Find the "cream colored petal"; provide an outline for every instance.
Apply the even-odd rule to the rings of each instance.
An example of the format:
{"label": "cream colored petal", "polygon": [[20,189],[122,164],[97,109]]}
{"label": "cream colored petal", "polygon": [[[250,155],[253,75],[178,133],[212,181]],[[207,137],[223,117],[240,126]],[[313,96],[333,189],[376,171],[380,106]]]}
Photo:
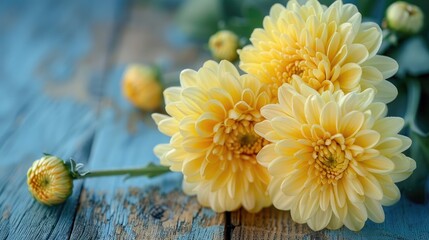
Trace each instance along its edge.
{"label": "cream colored petal", "polygon": [[384,80],[383,76],[380,71],[376,68],[372,66],[363,66],[362,69],[362,77],[361,81],[366,83],[371,86],[378,85],[380,82]]}
{"label": "cream colored petal", "polygon": [[213,135],[215,131],[215,126],[221,121],[215,114],[208,112],[207,112],[200,116],[200,118],[196,121],[195,126],[195,128],[199,135],[203,137],[208,137]]}
{"label": "cream colored petal", "polygon": [[307,123],[320,124],[320,114],[323,104],[323,103],[320,97],[315,96],[311,96],[309,97],[308,97],[305,103],[304,110],[304,112],[306,120]]}
{"label": "cream colored petal", "polygon": [[[180,130],[180,134],[183,138],[192,137],[199,137],[198,134],[198,133],[195,128],[195,120],[193,117],[187,116],[189,117],[186,117],[180,121],[179,130]],[[179,146],[176,147],[180,147],[180,144]]]}
{"label": "cream colored petal", "polygon": [[271,102],[270,94],[268,92],[264,92],[260,94],[259,95],[256,100],[255,108],[258,109],[258,110],[267,105]]}
{"label": "cream colored petal", "polygon": [[257,159],[258,163],[265,167],[269,167],[268,166],[272,161],[278,157],[278,156],[275,151],[275,144],[269,144],[265,146],[258,152],[257,157]]}
{"label": "cream colored petal", "polygon": [[367,211],[363,203],[359,203],[351,204],[353,203],[348,203],[348,211],[349,211],[345,219],[344,218],[344,223],[346,227],[353,231],[358,231],[362,229],[367,219]]}
{"label": "cream colored petal", "polygon": [[301,132],[301,124],[293,118],[285,116],[283,117],[276,117],[271,120],[271,125],[274,131],[283,137],[287,139],[296,139],[302,137]]}
{"label": "cream colored petal", "polygon": [[333,135],[337,133],[338,131],[339,110],[337,103],[333,102],[328,102],[323,108],[321,112],[321,117],[320,119],[323,129],[329,132]]}
{"label": "cream colored petal", "polygon": [[180,82],[182,87],[185,88],[195,86],[199,85],[198,84],[198,75],[196,71],[189,69],[184,69],[180,74]]}
{"label": "cream colored petal", "polygon": [[274,178],[271,182],[269,186],[269,190],[271,198],[272,198],[273,204],[277,209],[284,210],[289,210],[293,207],[292,206],[296,199],[295,197],[288,196],[284,195],[282,191],[281,190],[282,178]]}
{"label": "cream colored petal", "polygon": [[382,207],[379,201],[370,198],[366,198],[365,203],[365,207],[367,208],[368,216],[369,219],[376,223],[380,223],[384,222],[385,218],[385,215]]}
{"label": "cream colored petal", "polygon": [[376,178],[371,175],[368,175],[364,177],[359,177],[359,179],[363,187],[365,195],[366,196],[373,199],[377,200],[381,200],[383,197],[383,193],[382,188],[380,184]]}
{"label": "cream colored petal", "polygon": [[183,192],[184,190],[185,194],[190,195],[194,195],[198,192],[196,191],[197,185],[192,183],[191,183],[184,181],[182,183]]}
{"label": "cream colored petal", "polygon": [[343,222],[336,216],[333,214],[332,213],[331,219],[328,225],[327,224],[327,229],[334,230],[336,230],[342,227],[343,226]]}
{"label": "cream colored petal", "polygon": [[171,116],[175,118],[180,121],[182,119],[187,116],[193,115],[196,114],[186,107],[186,105],[182,102],[174,102],[174,103],[167,104],[165,108],[167,113]]}
{"label": "cream colored petal", "polygon": [[269,15],[275,20],[277,20],[282,12],[285,11],[285,7],[282,5],[278,3],[275,4],[271,7]]}
{"label": "cream colored petal", "polygon": [[[360,182],[359,183],[357,179],[348,179],[344,181],[343,182],[343,187],[347,196],[347,200],[348,199],[352,202],[360,202],[364,198],[363,193],[363,187],[362,186]],[[360,194],[356,191],[359,190],[362,194]]]}
{"label": "cream colored petal", "polygon": [[386,80],[381,82],[375,86],[377,90],[374,100],[377,101],[383,102],[384,103],[388,103],[394,100],[398,94],[398,91],[396,87],[390,82]]}
{"label": "cream colored petal", "polygon": [[383,139],[377,144],[376,149],[380,151],[383,154],[387,156],[393,155],[398,153],[402,151],[400,151],[403,147],[403,143],[400,138],[394,137],[388,137],[384,139]]}
{"label": "cream colored petal", "polygon": [[213,180],[211,187],[211,191],[214,192],[219,191],[220,189],[225,187],[228,182],[232,177],[232,173],[229,169],[225,169],[219,173],[215,180]]}
{"label": "cream colored petal", "polygon": [[373,57],[368,59],[361,65],[365,66],[369,66],[376,67],[382,74],[385,80],[395,75],[398,70],[398,66],[397,62],[393,59],[389,57],[380,55],[376,55]]}
{"label": "cream colored petal", "polygon": [[174,102],[180,101],[182,89],[181,87],[170,87],[165,90],[164,89],[163,95],[164,93],[165,104],[168,104]]}
{"label": "cream colored petal", "polygon": [[380,202],[382,205],[387,206],[393,205],[395,203],[400,199],[400,192],[398,188],[393,182],[390,176],[377,176],[377,178],[383,190],[383,198]]}
{"label": "cream colored petal", "polygon": [[386,104],[379,102],[374,102],[368,106],[368,110],[372,111],[371,112],[371,116],[372,116],[376,119],[382,118],[386,116],[387,114],[387,109]]}
{"label": "cream colored petal", "polygon": [[278,154],[283,156],[287,156],[291,157],[295,155],[296,152],[306,147],[299,143],[298,141],[290,139],[284,139],[276,143],[276,149],[275,149]]}
{"label": "cream colored petal", "polygon": [[324,188],[320,194],[320,199],[319,197],[320,203],[319,201],[319,206],[322,211],[327,211],[327,210],[330,205],[330,198],[331,188],[326,188],[325,190]]}
{"label": "cream colored petal", "polygon": [[264,120],[264,121],[257,123],[254,127],[254,131],[260,136],[264,138],[268,133],[273,131],[273,129],[271,125],[271,122],[267,120]]}
{"label": "cream colored petal", "polygon": [[343,66],[342,66],[340,75],[338,79],[339,83],[340,81],[341,89],[342,89],[346,92],[357,90],[359,86],[359,81],[361,80],[362,70],[360,66],[358,64],[354,63],[348,63]]}
{"label": "cream colored petal", "polygon": [[207,101],[204,106],[204,112],[210,112],[215,115],[217,119],[224,119],[227,117],[227,113],[225,107],[224,109],[224,105],[219,101],[214,99],[211,99]]}
{"label": "cream colored petal", "polygon": [[281,185],[281,189],[285,195],[291,196],[295,196],[299,194],[304,188],[305,183],[307,179],[306,176],[305,171],[296,171],[292,173],[285,177]]}
{"label": "cream colored petal", "polygon": [[408,147],[409,149],[412,143],[412,141],[409,137],[402,135],[396,135],[395,137],[400,139],[402,143],[401,148],[400,147],[399,152],[402,152],[408,149]]}
{"label": "cream colored petal", "polygon": [[158,125],[158,130],[166,135],[171,136],[178,132],[179,132],[179,124],[177,120],[173,118],[168,118],[161,120]]}
{"label": "cream colored petal", "polygon": [[336,204],[341,208],[345,205],[346,201],[346,193],[344,189],[343,184],[339,183],[341,184],[334,185],[333,187],[335,199],[336,200]]}
{"label": "cream colored petal", "polygon": [[403,154],[399,154],[392,157],[391,158],[392,162],[394,163],[395,167],[394,171],[390,175],[393,181],[395,182],[399,182],[404,180],[410,176],[415,169],[416,167],[416,162],[412,159],[408,157]]}
{"label": "cream colored petal", "polygon": [[187,88],[182,91],[182,100],[186,105],[188,108],[194,112],[199,113],[203,112],[201,108],[203,104],[209,100],[208,97],[202,90],[195,87],[189,87],[191,88]]}
{"label": "cream colored petal", "polygon": [[393,162],[389,159],[381,155],[374,158],[368,159],[360,162],[360,164],[362,164],[369,172],[381,174],[388,174],[392,171],[394,170],[395,166]]}
{"label": "cream colored petal", "polygon": [[188,137],[183,140],[183,147],[186,151],[194,153],[202,152],[204,151],[212,145],[213,143],[211,138],[192,137]]}
{"label": "cream colored petal", "polygon": [[275,157],[271,162],[268,167],[268,170],[271,176],[278,177],[284,177],[294,171],[295,168],[294,167],[293,161],[290,160],[290,158],[284,157]]}
{"label": "cream colored petal", "polygon": [[292,97],[298,93],[296,91],[291,85],[285,84],[278,89],[278,100],[280,105],[281,105],[284,110],[284,111],[289,113],[292,112]]}
{"label": "cream colored petal", "polygon": [[369,54],[367,49],[364,45],[355,43],[349,46],[348,47],[348,54],[345,60],[345,62],[361,64],[363,62],[368,58]]}
{"label": "cream colored petal", "polygon": [[[355,142],[354,144],[363,148],[371,148],[379,144],[380,136],[380,135],[377,131],[366,129],[367,130],[362,130],[357,133],[356,135]],[[379,149],[378,146],[377,149]]]}
{"label": "cream colored petal", "polygon": [[167,160],[166,162],[164,157],[167,152],[173,149],[172,148],[169,144],[159,144],[154,147],[154,154],[161,160],[161,164],[164,165],[169,165],[168,161]]}
{"label": "cream colored petal", "polygon": [[341,118],[340,123],[339,132],[342,133],[345,138],[351,137],[355,135],[361,128],[364,122],[364,114],[361,112],[357,111],[353,111],[348,113],[343,117]]}
{"label": "cream colored petal", "polygon": [[200,172],[201,165],[202,163],[202,159],[198,158],[190,160],[188,160],[183,163],[183,167],[182,170],[184,175],[193,175]]}
{"label": "cream colored petal", "polygon": [[369,54],[369,58],[375,56],[381,45],[382,41],[382,32],[378,24],[371,22],[365,22],[360,25],[360,27],[359,32],[355,38],[355,42],[363,44],[368,50]]}
{"label": "cream colored petal", "polygon": [[261,113],[266,119],[271,120],[277,117],[284,116],[288,116],[284,111],[282,108],[282,106],[278,104],[268,104],[261,109]]}
{"label": "cream colored petal", "polygon": [[296,95],[292,97],[292,110],[294,118],[299,122],[304,123],[306,122],[304,108],[305,103],[305,99],[303,96],[299,95],[300,96]]}
{"label": "cream colored petal", "polygon": [[301,196],[300,201],[298,206],[300,213],[300,215],[303,221],[305,221],[315,214],[319,210],[319,206],[315,200],[314,198],[310,197],[310,195],[309,191],[307,191]]}
{"label": "cream colored petal", "polygon": [[155,113],[154,112],[151,116],[153,120],[154,120],[157,125],[159,125],[159,123],[163,120],[171,118],[170,116],[163,114]]}
{"label": "cream colored petal", "polygon": [[404,124],[404,119],[399,117],[388,117],[377,120],[372,128],[373,129],[379,132],[384,137],[389,137],[394,136],[403,128]]}
{"label": "cream colored petal", "polygon": [[212,89],[211,89],[209,93],[210,94],[209,98],[211,99],[209,100],[214,100],[220,102],[223,106],[223,108],[227,111],[233,108],[233,107],[235,103],[233,99],[229,93],[226,89],[216,88]]}
{"label": "cream colored petal", "polygon": [[326,228],[330,221],[332,216],[332,212],[330,209],[326,211],[322,211],[321,209],[318,209],[315,213],[308,221],[308,225],[312,230],[317,231],[321,230],[325,228]]}

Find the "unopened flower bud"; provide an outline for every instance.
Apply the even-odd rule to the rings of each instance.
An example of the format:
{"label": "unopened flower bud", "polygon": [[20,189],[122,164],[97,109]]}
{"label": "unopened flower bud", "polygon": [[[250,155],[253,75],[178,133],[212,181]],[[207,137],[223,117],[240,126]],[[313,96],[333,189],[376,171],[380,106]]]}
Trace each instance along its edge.
{"label": "unopened flower bud", "polygon": [[210,37],[209,42],[209,47],[213,57],[219,60],[225,60],[232,61],[236,60],[238,56],[237,51],[239,47],[239,40],[237,36],[237,35],[230,31],[226,30],[221,30],[215,34]]}
{"label": "unopened flower bud", "polygon": [[54,156],[45,156],[34,162],[27,173],[27,180],[28,188],[30,192],[36,200],[46,205],[56,205],[65,202],[72,192],[73,186],[73,178],[65,162],[59,158]]}
{"label": "unopened flower bud", "polygon": [[386,17],[388,27],[393,30],[401,33],[408,34],[414,34],[420,31],[423,25],[424,20],[424,16],[421,10],[418,6],[401,1],[397,1],[390,5],[387,10]]}
{"label": "unopened flower bud", "polygon": [[141,65],[130,65],[126,70],[123,76],[123,80],[122,85],[123,95],[133,104],[137,107],[143,110],[148,111],[152,111],[157,109],[161,105],[162,101],[162,87],[157,76],[156,71],[152,68],[147,66]]}

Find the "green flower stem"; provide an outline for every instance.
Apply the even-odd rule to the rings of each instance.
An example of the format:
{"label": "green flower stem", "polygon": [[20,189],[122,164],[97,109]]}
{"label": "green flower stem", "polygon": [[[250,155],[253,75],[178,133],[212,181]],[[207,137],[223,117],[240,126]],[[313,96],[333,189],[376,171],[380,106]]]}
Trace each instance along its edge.
{"label": "green flower stem", "polygon": [[169,167],[162,166],[153,164],[149,164],[148,166],[141,168],[120,169],[104,170],[103,170],[88,172],[84,174],[74,176],[75,179],[79,179],[97,177],[113,176],[126,175],[129,177],[146,176],[150,178],[164,174],[170,172]]}
{"label": "green flower stem", "polygon": [[416,79],[412,78],[408,78],[407,81],[408,97],[407,110],[405,116],[405,121],[406,125],[409,125],[410,129],[418,134],[422,136],[427,136],[427,134],[420,130],[415,121],[416,116],[418,111],[419,104],[421,96],[421,86],[420,82]]}

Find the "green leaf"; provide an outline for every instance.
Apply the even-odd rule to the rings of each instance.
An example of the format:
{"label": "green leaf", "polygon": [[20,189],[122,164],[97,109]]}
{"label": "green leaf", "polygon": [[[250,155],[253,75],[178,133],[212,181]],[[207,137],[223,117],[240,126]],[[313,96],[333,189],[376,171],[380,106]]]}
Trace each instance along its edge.
{"label": "green leaf", "polygon": [[420,203],[424,203],[426,199],[425,198],[425,185],[427,180],[429,168],[429,137],[423,137],[416,133],[411,130],[410,137],[413,142],[410,149],[410,155],[416,162],[417,166],[410,178],[400,184],[404,189],[406,194],[412,201]]}
{"label": "green leaf", "polygon": [[180,29],[191,37],[200,40],[207,40],[210,36],[216,32],[218,27],[218,23],[223,17],[223,13],[221,4],[220,0],[186,0],[178,11],[177,16],[176,16],[178,25]]}

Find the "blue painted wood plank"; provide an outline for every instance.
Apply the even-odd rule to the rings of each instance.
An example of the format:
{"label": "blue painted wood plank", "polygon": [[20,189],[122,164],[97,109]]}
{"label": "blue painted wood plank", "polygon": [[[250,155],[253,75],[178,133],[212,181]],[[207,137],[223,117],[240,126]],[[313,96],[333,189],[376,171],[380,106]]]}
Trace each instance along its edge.
{"label": "blue painted wood plank", "polygon": [[[35,202],[27,191],[26,180],[26,172],[33,160],[41,156],[44,151],[61,156],[74,157],[83,162],[87,162],[96,128],[98,98],[93,86],[100,86],[113,39],[118,37],[115,33],[119,14],[126,9],[123,2],[115,0],[103,1],[57,1],[46,0],[35,3],[28,1],[0,1],[0,156],[0,221],[0,239],[68,239],[72,229],[82,183],[76,182],[73,195],[64,205],[49,208]],[[70,92],[64,91],[63,85],[76,88],[68,88]]]}

